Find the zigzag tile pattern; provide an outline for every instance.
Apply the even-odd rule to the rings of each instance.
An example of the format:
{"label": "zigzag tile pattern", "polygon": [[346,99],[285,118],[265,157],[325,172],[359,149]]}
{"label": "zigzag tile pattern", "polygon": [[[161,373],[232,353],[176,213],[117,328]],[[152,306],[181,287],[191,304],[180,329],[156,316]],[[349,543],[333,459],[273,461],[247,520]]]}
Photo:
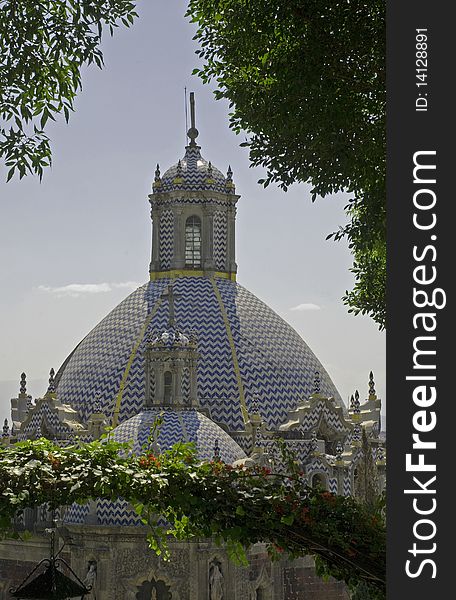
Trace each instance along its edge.
{"label": "zigzag tile pattern", "polygon": [[[90,522],[103,526],[142,526],[141,519],[132,508],[129,503],[122,499],[112,501],[105,499],[96,499],[95,515],[90,515],[90,508],[89,504],[82,505],[74,504],[69,507],[64,516],[64,523],[70,525],[81,525]],[[95,523],[91,521],[95,519]]]}
{"label": "zigzag tile pattern", "polygon": [[160,218],[160,240],[159,257],[161,269],[165,270],[170,268],[172,258],[174,249],[174,218],[171,210],[164,210]]}
{"label": "zigzag tile pattern", "polygon": [[280,317],[266,305],[240,285],[233,286],[231,281],[218,280],[217,284],[223,299],[231,326],[244,387],[247,405],[251,409],[253,399],[257,395],[262,416],[270,428],[275,427],[286,420],[287,412],[295,408],[298,398],[307,397],[312,393],[315,370],[320,372],[322,394],[334,396],[338,402],[342,403],[339,395],[329,376],[320,362],[298,334]]}
{"label": "zigzag tile pattern", "polygon": [[24,441],[28,439],[34,439],[36,436],[41,437],[43,433],[41,427],[43,419],[47,426],[51,435],[57,434],[60,436],[67,437],[73,433],[72,429],[59,419],[58,413],[52,410],[48,404],[43,403],[34,413],[24,430],[19,432],[18,437],[18,441]]}
{"label": "zigzag tile pattern", "polygon": [[169,191],[182,189],[191,190],[213,190],[222,192],[226,192],[226,181],[224,175],[214,165],[209,173],[209,162],[201,156],[200,146],[187,146],[184,157],[180,161],[180,168],[179,163],[166,170],[161,179],[161,184],[160,191]]}
{"label": "zigzag tile pattern", "polygon": [[291,441],[287,441],[287,445],[291,448],[292,452],[296,455],[297,459],[303,463],[307,460],[312,450],[312,444],[311,440],[293,440]]}
{"label": "zigzag tile pattern", "polygon": [[[75,350],[62,370],[57,390],[60,400],[76,409],[84,422],[90,416],[94,400],[98,398],[106,415],[110,418],[122,383],[123,389],[119,418],[119,424],[138,413],[143,407],[145,391],[144,364],[144,353],[147,336],[153,331],[161,330],[166,326],[168,318],[168,302],[164,300],[158,305],[161,294],[171,280],[161,279],[147,283],[135,291],[94,328]],[[337,391],[320,363],[297,333],[267,306],[244,288],[232,281],[216,279],[233,338],[248,409],[255,394],[259,396],[261,415],[270,428],[286,421],[287,412],[296,408],[297,399],[311,393],[315,370],[319,370],[322,378],[322,393],[333,396],[341,403]],[[232,431],[242,430],[244,426],[240,405],[240,391],[223,314],[210,280],[204,277],[183,277],[174,280],[176,324],[184,332],[195,331],[198,337],[198,396],[202,406],[208,408],[212,419],[225,425]],[[148,328],[143,331],[148,318],[156,306],[157,309]]]}
{"label": "zigzag tile pattern", "polygon": [[157,417],[161,417],[163,421],[158,430],[156,441],[159,451],[163,452],[168,449],[174,444],[180,442],[195,442],[199,458],[203,460],[211,460],[214,455],[214,447],[217,441],[220,451],[220,455],[222,460],[228,464],[245,457],[245,453],[228,434],[207,417],[193,408],[178,410],[157,407],[140,413],[115,428],[112,434],[114,440],[120,442],[128,442],[133,441],[133,452],[139,454],[150,446],[149,437],[151,433],[151,429]]}
{"label": "zigzag tile pattern", "polygon": [[64,516],[64,522],[70,524],[83,524],[85,521],[89,513],[89,505],[87,504],[81,505],[74,503],[67,510]]}
{"label": "zigzag tile pattern", "polygon": [[[58,385],[58,395],[61,401],[70,405],[78,411],[83,421],[87,420],[91,413],[96,399],[100,402],[102,411],[109,417],[112,415],[115,399],[120,387],[121,381],[136,341],[147,316],[163,291],[165,283],[159,282],[149,289],[148,283],[139,288],[125,299],[94,328],[79,345],[62,371]],[[135,364],[130,372],[125,392],[126,403],[122,407],[125,411],[134,414],[142,407],[144,399],[144,372],[140,372],[142,387],[134,378],[135,370]],[[140,368],[136,362],[136,375]],[[133,387],[128,387],[131,380],[133,380]],[[126,418],[121,412],[121,417]]]}
{"label": "zigzag tile pattern", "polygon": [[195,205],[207,205],[209,202],[211,206],[218,206],[226,209],[227,205],[227,201],[223,201],[215,198],[210,198],[210,201],[207,197],[197,198],[188,198],[179,196],[178,198],[172,198],[164,200],[160,198],[160,206],[164,208],[168,208],[174,206],[181,206],[182,204]]}
{"label": "zigzag tile pattern", "polygon": [[325,420],[327,424],[337,432],[348,433],[349,429],[344,423],[338,414],[332,411],[322,402],[313,409],[312,411],[305,414],[301,422],[297,428],[299,432],[303,433],[311,431],[317,427],[321,420]]}
{"label": "zigzag tile pattern", "polygon": [[318,458],[314,458],[306,467],[307,474],[310,475],[319,472],[324,472],[329,478],[330,472],[330,471],[328,467],[322,460]]}
{"label": "zigzag tile pattern", "polygon": [[213,238],[214,248],[214,258],[216,269],[220,271],[225,271],[227,267],[226,265],[227,247],[227,219],[226,212],[216,211],[214,215],[214,234]]}
{"label": "zigzag tile pattern", "polygon": [[[112,439],[119,442],[133,442],[132,451],[139,454],[151,447],[162,452],[168,449],[174,444],[180,442],[193,442],[196,446],[198,457],[202,460],[211,460],[214,455],[214,445],[218,445],[221,459],[225,462],[229,463],[246,458],[245,453],[230,436],[212,421],[195,409],[175,410],[168,408],[157,408],[142,412],[129,419],[113,430]],[[110,526],[141,526],[141,520],[128,503],[121,499],[114,502],[103,499],[97,499],[96,514],[99,525]],[[89,505],[80,506],[75,504],[69,508],[65,517],[65,522],[69,524],[83,524],[89,515]],[[163,419],[154,442],[150,440],[152,427],[159,416]]]}
{"label": "zigzag tile pattern", "polygon": [[185,403],[189,400],[190,396],[190,373],[188,368],[187,367],[182,370],[182,395]]}
{"label": "zigzag tile pattern", "polygon": [[337,479],[333,478],[330,478],[329,481],[329,491],[337,495],[338,491]]}

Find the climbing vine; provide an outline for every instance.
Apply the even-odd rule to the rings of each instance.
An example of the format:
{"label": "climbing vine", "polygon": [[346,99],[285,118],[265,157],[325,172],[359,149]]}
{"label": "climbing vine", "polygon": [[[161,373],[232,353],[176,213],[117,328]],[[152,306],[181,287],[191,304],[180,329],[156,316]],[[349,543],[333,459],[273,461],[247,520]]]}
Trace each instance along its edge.
{"label": "climbing vine", "polygon": [[[368,588],[372,598],[383,598],[385,593],[385,527],[380,512],[371,511],[351,498],[338,496],[326,491],[305,486],[291,460],[288,475],[275,473],[264,467],[231,466],[218,460],[202,462],[198,459],[194,445],[181,443],[158,455],[146,449],[141,456],[133,456],[127,444],[120,444],[106,439],[89,443],[79,443],[63,448],[45,439],[22,442],[0,448],[0,531],[4,537],[13,534],[12,520],[18,510],[47,503],[52,507],[66,506],[99,498],[115,500],[121,497],[130,503],[148,526],[148,537],[151,547],[166,559],[168,555],[167,540],[171,535],[180,540],[213,537],[217,543],[224,543],[233,559],[246,565],[246,549],[257,541],[266,543],[270,556],[275,560],[285,553],[292,558],[308,554],[315,556],[318,573],[345,581],[353,590],[361,583]],[[163,515],[159,526],[156,515]]]}

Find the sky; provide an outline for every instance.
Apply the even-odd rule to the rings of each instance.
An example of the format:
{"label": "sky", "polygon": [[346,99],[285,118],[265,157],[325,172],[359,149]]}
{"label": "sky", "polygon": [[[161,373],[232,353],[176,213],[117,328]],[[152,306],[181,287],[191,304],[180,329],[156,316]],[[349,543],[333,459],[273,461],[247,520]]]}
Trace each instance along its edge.
{"label": "sky", "polygon": [[20,373],[27,372],[28,392],[36,398],[45,394],[50,367],[56,370],[79,341],[130,292],[147,280],[151,246],[150,209],[148,199],[157,161],[163,171],[183,156],[186,142],[184,88],[196,94],[196,123],[203,156],[224,172],[231,165],[237,194],[242,195],[238,203],[236,243],[239,282],[264,301],[297,330],[326,368],[345,402],[357,388],[365,399],[370,370],[374,371],[377,393],[385,402],[385,334],[367,317],[349,315],[340,298],[354,284],[349,268],[353,262],[345,242],[326,241],[325,237],[347,221],[343,209],[349,196],[339,194],[312,202],[307,184],[293,185],[286,193],[272,185],[265,189],[256,182],[265,174],[261,168],[250,168],[247,149],[238,147],[246,138],[228,129],[228,103],[214,100],[212,88],[190,74],[199,63],[193,38],[195,27],[184,17],[186,1],[158,0],[138,3],[139,18],[131,29],[120,29],[103,43],[105,69],[87,68],[83,74],[83,89],[76,100],[76,110],[67,126],[62,117],[48,129],[53,149],[53,167],[45,172],[42,182],[32,176],[6,183],[6,169],[0,165],[0,420],[10,416],[10,398],[19,392]]}

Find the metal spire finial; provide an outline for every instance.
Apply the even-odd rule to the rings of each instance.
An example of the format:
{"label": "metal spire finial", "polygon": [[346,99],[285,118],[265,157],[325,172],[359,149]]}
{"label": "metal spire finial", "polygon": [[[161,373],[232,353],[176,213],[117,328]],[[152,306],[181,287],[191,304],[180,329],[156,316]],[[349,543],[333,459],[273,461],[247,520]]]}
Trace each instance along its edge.
{"label": "metal spire finial", "polygon": [[196,146],[195,139],[198,137],[199,133],[195,125],[195,105],[194,92],[190,92],[190,128],[187,133],[187,134],[190,139],[189,145],[192,147]]}

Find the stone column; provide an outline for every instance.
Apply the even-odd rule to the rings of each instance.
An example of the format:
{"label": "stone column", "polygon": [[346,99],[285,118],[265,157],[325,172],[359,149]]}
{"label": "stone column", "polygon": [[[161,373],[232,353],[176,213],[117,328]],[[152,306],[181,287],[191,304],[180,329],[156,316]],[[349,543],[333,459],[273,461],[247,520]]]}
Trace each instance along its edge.
{"label": "stone column", "polygon": [[237,271],[237,265],[235,261],[235,230],[236,208],[235,206],[230,206],[227,211],[227,255],[226,259],[227,271],[234,273],[238,272]]}
{"label": "stone column", "polygon": [[159,271],[160,269],[160,257],[159,253],[160,245],[160,221],[161,211],[153,207],[151,211],[152,225],[152,250],[150,268],[150,272]]}
{"label": "stone column", "polygon": [[211,206],[205,206],[203,214],[203,229],[202,233],[203,267],[204,270],[215,270],[214,257],[214,208]]}
{"label": "stone column", "polygon": [[155,385],[154,404],[160,404],[163,402],[164,394],[164,369],[162,363],[155,363]]}
{"label": "stone column", "polygon": [[145,407],[152,407],[151,388],[151,372],[150,353],[149,349],[145,354],[145,359],[144,357],[145,363],[144,367],[145,369],[145,399],[144,403]]}
{"label": "stone column", "polygon": [[185,228],[183,216],[183,208],[180,206],[176,206],[173,211],[174,217],[174,248],[173,257],[171,263],[171,268],[180,270],[185,267],[184,242],[185,234],[184,230]]}
{"label": "stone column", "polygon": [[175,362],[175,366],[174,381],[173,380],[174,388],[174,394],[173,402],[177,404],[183,404],[182,385],[182,373],[183,369],[182,364],[183,362],[181,358],[177,358]]}
{"label": "stone column", "polygon": [[190,397],[189,398],[189,402],[191,406],[198,406],[197,393],[197,359],[191,358],[189,364],[189,384],[190,382],[189,389],[190,387],[189,393]]}

